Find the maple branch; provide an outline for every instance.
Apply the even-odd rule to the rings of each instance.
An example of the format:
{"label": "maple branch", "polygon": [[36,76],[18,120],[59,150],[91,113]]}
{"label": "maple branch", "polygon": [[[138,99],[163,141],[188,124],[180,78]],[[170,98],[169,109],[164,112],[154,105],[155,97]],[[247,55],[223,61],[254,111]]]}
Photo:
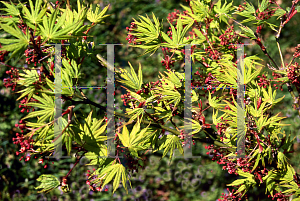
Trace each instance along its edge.
{"label": "maple branch", "polygon": [[[207,128],[203,128],[203,130],[210,139],[209,143],[210,142],[215,145],[221,147],[227,147],[228,150],[234,152],[235,152],[235,149],[223,143],[218,141],[214,138],[212,137],[214,134],[214,130],[212,129]],[[175,129],[172,129],[166,126],[152,122],[152,121],[145,120],[141,120],[139,121],[143,124],[149,125],[149,124],[154,127],[167,131],[176,135],[180,135],[181,133]],[[75,101],[73,100],[69,97],[63,96],[63,98],[67,98],[67,99],[72,101],[72,104],[77,104],[75,103],[82,104],[90,104],[105,111],[107,109],[106,107],[92,101],[85,96],[81,90],[82,95],[85,97],[83,101]],[[132,117],[131,116],[108,109],[108,111],[113,112],[114,112],[114,115],[125,118],[129,119]],[[206,142],[207,142],[207,139],[201,139],[197,138],[197,141]],[[137,120],[133,120],[131,123],[135,122]]]}

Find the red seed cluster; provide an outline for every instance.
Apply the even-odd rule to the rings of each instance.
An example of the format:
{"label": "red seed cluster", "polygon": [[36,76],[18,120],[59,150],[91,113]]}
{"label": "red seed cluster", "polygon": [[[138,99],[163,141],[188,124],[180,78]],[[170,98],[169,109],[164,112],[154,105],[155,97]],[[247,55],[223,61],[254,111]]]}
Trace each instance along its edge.
{"label": "red seed cluster", "polygon": [[295,52],[293,55],[294,58],[296,58],[300,57],[300,44],[298,44],[295,48],[296,51]]}
{"label": "red seed cluster", "polygon": [[[6,56],[10,53],[8,51],[2,50],[4,51],[0,51],[0,62],[6,61],[5,60],[5,56]],[[0,48],[2,48],[1,42],[0,44]]]}
{"label": "red seed cluster", "polygon": [[[30,63],[34,63],[34,66],[37,66],[37,63],[40,63],[39,59],[40,59],[38,54],[39,53],[34,50],[36,49],[33,49],[29,48],[25,50],[26,61],[29,66]],[[37,36],[35,40],[33,39],[30,41],[36,44],[35,45],[40,49],[41,47],[42,40],[41,42],[41,36]]]}
{"label": "red seed cluster", "polygon": [[211,48],[209,45],[206,49],[205,47],[205,51],[209,57],[210,57],[214,60],[217,60],[219,58],[220,54],[216,49],[211,49]]}
{"label": "red seed cluster", "polygon": [[170,22],[171,23],[172,23],[178,19],[180,12],[179,10],[174,9],[174,12],[170,13],[169,13],[167,18]]}
{"label": "red seed cluster", "polygon": [[287,78],[288,76],[289,80],[291,80],[292,83],[298,86],[300,86],[300,81],[299,77],[300,73],[300,66],[296,61],[295,64],[291,65],[288,69]]}
{"label": "red seed cluster", "polygon": [[132,99],[132,95],[131,97],[130,92],[129,92],[126,94],[121,95],[121,98],[125,106],[126,106],[128,102]]}
{"label": "red seed cluster", "polygon": [[21,29],[21,30],[25,35],[26,33],[27,26],[22,20],[18,21],[21,23],[18,24],[18,28]]}
{"label": "red seed cluster", "polygon": [[11,70],[6,71],[6,74],[10,76],[10,78],[4,78],[3,81],[4,85],[6,88],[11,87],[12,87],[12,89],[14,92],[17,84],[17,80],[19,80],[19,70],[16,70],[18,69],[12,67]]}
{"label": "red seed cluster", "polygon": [[[24,97],[20,102],[19,108],[21,109],[21,113],[24,113],[26,110],[28,114],[30,110],[32,107],[32,111],[34,111],[34,108],[32,106],[28,106],[26,105],[27,99],[27,97]],[[33,98],[32,99],[31,97],[30,102],[37,102],[39,101]]]}
{"label": "red seed cluster", "polygon": [[[272,80],[277,82],[278,83],[281,81],[276,81],[277,80],[277,79],[282,77],[282,75],[278,73],[272,72],[272,75],[274,80]],[[274,86],[277,90],[279,88],[282,92],[283,89],[281,84],[279,87],[276,85],[280,85],[279,84],[273,84],[273,88]]]}
{"label": "red seed cluster", "polygon": [[[217,130],[218,128],[217,133],[219,135],[220,135],[225,132],[225,131],[227,127],[225,124],[226,123],[217,123],[216,128]],[[221,141],[223,142],[223,137],[221,137]],[[225,138],[226,140],[226,137]]]}
{"label": "red seed cluster", "polygon": [[273,16],[276,10],[272,9],[272,10],[269,8],[268,7],[265,11],[261,12],[260,12],[258,8],[256,11],[256,18],[260,20],[266,20]]}
{"label": "red seed cluster", "polygon": [[[273,195],[274,195],[272,199],[273,201],[276,197],[277,199],[275,200],[280,201],[287,201],[291,199],[289,199],[290,195],[284,195],[281,191],[277,192],[278,191],[273,191]],[[271,195],[269,195],[267,196],[271,198]]]}
{"label": "red seed cluster", "polygon": [[132,44],[136,45],[136,42],[134,42],[138,39],[133,35],[131,33],[132,31],[137,28],[137,24],[136,26],[135,22],[131,22],[131,24],[130,28],[126,27],[126,30],[129,31],[128,35],[126,39],[128,42],[129,43],[134,43]]}
{"label": "red seed cluster", "polygon": [[[246,9],[245,6],[241,5],[238,5],[240,6],[236,9],[241,12],[245,10]],[[244,5],[246,4],[245,2]]]}
{"label": "red seed cluster", "polygon": [[[16,155],[19,155],[20,153],[24,153],[33,148],[33,146],[31,143],[35,140],[31,139],[25,139],[23,135],[23,134],[16,133],[17,138],[13,138],[14,144],[20,144],[21,148],[20,150],[16,152]],[[25,162],[26,161],[30,160],[30,156],[28,155],[27,154]],[[25,156],[25,153],[19,160],[21,161]]]}
{"label": "red seed cluster", "polygon": [[[227,189],[228,193],[229,194],[224,194],[223,192],[221,198],[223,199],[218,199],[218,201],[230,201],[234,200],[238,201],[242,200],[241,195],[242,197],[242,193],[240,191],[238,194],[234,194],[235,189],[232,189],[231,193],[228,187]],[[247,195],[245,193],[244,198],[247,199]]]}
{"label": "red seed cluster", "polygon": [[15,124],[15,127],[19,128],[21,130],[22,134],[26,128],[26,124],[22,119],[21,121],[20,119],[19,124]]}
{"label": "red seed cluster", "polygon": [[261,76],[257,76],[258,79],[259,77],[259,83],[257,84],[261,87],[263,87],[266,88],[270,83],[270,81],[271,79],[268,80],[266,76],[264,74]]}
{"label": "red seed cluster", "polygon": [[[90,174],[90,170],[87,170],[88,173],[86,175],[88,178],[86,182],[86,184],[90,186],[90,190],[95,191],[102,191],[103,189],[102,183],[103,185],[103,179],[99,179],[98,176],[100,175],[97,175],[95,169],[92,170],[95,172],[91,173]],[[105,188],[105,192],[106,191],[109,189]]]}
{"label": "red seed cluster", "polygon": [[[3,80],[3,84],[6,88],[11,87],[12,87],[13,92],[16,88],[17,84],[17,83],[15,79],[14,80],[13,75],[11,75],[11,78],[4,78]],[[6,72],[8,72],[7,70]]]}
{"label": "red seed cluster", "polygon": [[234,26],[230,26],[225,30],[224,34],[220,35],[219,38],[220,39],[221,39],[220,45],[221,44],[223,46],[228,46],[228,49],[238,49],[236,48],[238,47],[233,44],[236,43],[239,37],[237,33],[234,30]]}

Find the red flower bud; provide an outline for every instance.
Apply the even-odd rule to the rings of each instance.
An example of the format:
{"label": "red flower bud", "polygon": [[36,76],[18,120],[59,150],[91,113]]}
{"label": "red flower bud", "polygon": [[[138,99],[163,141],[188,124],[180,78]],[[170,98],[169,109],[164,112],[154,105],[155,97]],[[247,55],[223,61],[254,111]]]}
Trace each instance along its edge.
{"label": "red flower bud", "polygon": [[142,102],[141,102],[138,107],[139,108],[141,108],[145,105],[146,101]]}
{"label": "red flower bud", "polygon": [[260,96],[257,102],[257,109],[259,109],[262,101],[262,98]]}

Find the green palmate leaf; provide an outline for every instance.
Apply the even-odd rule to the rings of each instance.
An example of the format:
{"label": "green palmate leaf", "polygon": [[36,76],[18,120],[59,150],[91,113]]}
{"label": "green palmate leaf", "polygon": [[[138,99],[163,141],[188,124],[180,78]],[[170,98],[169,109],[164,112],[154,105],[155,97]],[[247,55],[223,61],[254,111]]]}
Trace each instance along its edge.
{"label": "green palmate leaf", "polygon": [[[72,63],[70,64],[69,65],[69,61],[64,58],[62,61],[64,68],[61,69],[62,85],[64,87],[61,94],[69,96],[73,96],[74,92],[74,90],[73,86],[77,85],[73,83],[74,78],[75,79],[78,79],[81,75],[80,71],[79,73],[80,65],[77,64],[75,60],[72,59],[70,62]],[[53,74],[55,75],[54,72]]]}
{"label": "green palmate leaf", "polygon": [[128,148],[131,153],[137,157],[139,157],[137,152],[141,150],[149,149],[148,148],[148,143],[146,146],[146,144],[150,138],[154,135],[156,131],[153,132],[150,128],[150,130],[147,128],[151,125],[150,124],[145,128],[141,130],[140,129],[140,125],[139,121],[137,121],[132,130],[130,134],[126,126],[127,125],[123,126],[122,134],[120,133],[118,133],[119,138],[124,146]]}
{"label": "green palmate leaf", "polygon": [[185,28],[183,28],[181,16],[178,17],[176,28],[169,22],[172,32],[172,40],[170,39],[168,35],[163,32],[161,32],[162,37],[165,41],[167,43],[161,43],[160,45],[164,47],[174,48],[178,49],[183,47],[183,46],[187,44],[187,42],[191,41],[192,40],[187,40],[185,37],[186,32],[189,30],[192,25],[193,25],[194,21],[190,21],[189,24],[186,25]]}
{"label": "green palmate leaf", "polygon": [[274,105],[281,101],[285,96],[285,95],[282,97],[278,99],[274,99],[276,98],[276,91],[275,89],[273,93],[272,94],[272,89],[271,85],[269,85],[268,92],[263,88],[262,89],[262,90],[264,97],[262,100],[267,102],[268,103],[272,105]]}
{"label": "green palmate leaf", "polygon": [[[79,145],[83,144],[78,140],[78,136],[75,135],[78,134],[74,132],[74,129],[76,132],[78,129],[78,128],[75,130],[74,128],[76,127],[72,124],[69,124],[68,126],[68,122],[65,118],[61,118],[61,119],[59,122],[60,126],[61,124],[61,129],[57,135],[55,136],[59,135],[63,130],[62,136],[62,140],[60,141],[58,140],[54,141],[54,146],[60,146],[60,144],[64,144],[67,150],[68,156],[71,154],[72,146],[72,144],[74,137],[77,142],[80,142]],[[53,139],[54,137],[54,130],[52,126],[53,133],[52,135],[52,131],[50,135],[49,132],[47,138],[49,138]],[[39,138],[42,137],[40,133]],[[45,133],[44,134],[45,136]]]}
{"label": "green palmate leaf", "polygon": [[18,93],[22,93],[22,95],[16,100],[18,100],[28,95],[28,99],[27,99],[26,103],[30,100],[36,90],[35,86],[30,86],[26,88],[18,92]]}
{"label": "green palmate leaf", "polygon": [[248,180],[246,179],[239,179],[237,180],[236,180],[230,184],[227,185],[229,186],[237,186],[243,184]]}
{"label": "green palmate leaf", "polygon": [[142,72],[141,68],[141,64],[139,64],[139,66],[138,77],[134,70],[130,62],[128,62],[131,69],[131,73],[130,73],[125,69],[120,69],[120,74],[121,72],[120,78],[121,76],[122,80],[117,80],[123,84],[127,85],[126,86],[136,90],[140,90],[143,83]]}
{"label": "green palmate leaf", "polygon": [[130,117],[129,122],[130,122],[136,119],[136,118],[140,117],[142,118],[144,113],[144,109],[142,108],[138,108],[130,109],[126,108],[126,113],[129,115],[131,115],[131,119]]}
{"label": "green palmate leaf", "polygon": [[92,4],[91,3],[90,8],[87,13],[87,19],[91,22],[95,24],[99,23],[106,17],[110,15],[104,15],[109,7],[109,5],[104,8],[103,9],[101,12],[100,7],[97,3],[97,6],[95,12],[93,12]]}
{"label": "green palmate leaf", "polygon": [[280,8],[281,9],[276,9],[275,14],[274,12],[274,16],[278,16],[278,18],[277,19],[281,18],[285,13],[286,15],[286,11],[285,10]]}
{"label": "green palmate leaf", "polygon": [[[35,82],[39,80],[39,76],[37,72],[37,70],[23,69],[24,73],[21,73],[19,74],[20,78],[24,78],[22,79],[20,79],[18,83],[21,85],[28,87],[34,85]],[[21,98],[17,99],[18,100]]]}
{"label": "green palmate leaf", "polygon": [[14,57],[18,54],[25,51],[29,43],[29,36],[28,29],[26,30],[26,34],[24,34],[13,22],[14,28],[6,24],[0,23],[0,27],[6,32],[19,39],[9,39],[11,40],[4,39],[0,39],[0,43],[6,44],[8,44],[1,47],[3,48],[0,48],[0,51],[8,51],[13,52],[9,59],[6,62],[10,60],[10,59]]}
{"label": "green palmate leaf", "polygon": [[254,99],[256,97],[260,97],[261,95],[261,90],[256,80],[254,83],[254,87],[249,89],[248,91],[247,89],[245,93],[248,95],[249,95],[250,98]]}
{"label": "green palmate leaf", "polygon": [[[193,42],[191,43],[196,44],[200,44],[204,42],[205,40],[206,42],[206,37],[204,36],[200,30],[194,28],[193,30],[197,36],[197,39],[194,34],[193,36]],[[195,54],[200,54],[200,55],[202,59],[201,53],[203,52],[195,52],[191,55],[193,56]]]}
{"label": "green palmate leaf", "polygon": [[38,186],[34,188],[37,189],[43,189],[37,192],[39,193],[48,193],[56,188],[60,185],[60,182],[55,176],[51,175],[44,174],[40,176],[38,176],[40,177],[36,180],[41,182],[43,183]]}
{"label": "green palmate leaf", "polygon": [[124,146],[125,146],[129,147],[130,141],[130,137],[129,132],[126,126],[123,126],[122,134],[118,133],[119,138]]}
{"label": "green palmate leaf", "polygon": [[259,12],[261,12],[266,11],[264,10],[268,7],[269,1],[267,0],[262,0],[262,1],[259,7]]}
{"label": "green palmate leaf", "polygon": [[[249,27],[241,26],[239,27],[245,32],[245,36],[249,37],[251,39],[257,39],[257,38],[254,33]],[[243,35],[242,33],[241,35]]]}
{"label": "green palmate leaf", "polygon": [[43,93],[41,97],[34,94],[33,97],[35,99],[39,101],[39,103],[35,103],[31,102],[32,103],[28,103],[25,105],[41,108],[42,110],[35,111],[30,113],[23,118],[22,119],[22,120],[35,117],[38,117],[38,123],[44,122],[48,120],[49,118],[49,121],[53,120],[54,116],[55,105],[53,96],[49,96]]}
{"label": "green palmate leaf", "polygon": [[88,10],[82,4],[81,6],[80,0],[78,0],[77,3],[78,10],[73,10],[66,8],[68,9],[62,9],[60,10],[64,13],[66,13],[66,17],[65,22],[64,21],[62,28],[71,27],[75,24],[77,24],[73,29],[69,31],[70,34],[78,36],[84,35],[83,32],[87,30],[89,27],[88,25],[84,25],[84,21],[87,15]]}
{"label": "green palmate leaf", "polygon": [[289,135],[286,139],[285,137],[284,143],[280,148],[280,149],[285,150],[288,152],[292,150],[293,148],[294,141],[296,137],[296,136],[292,139],[291,140],[291,135]]}
{"label": "green palmate leaf", "polygon": [[138,28],[133,29],[131,33],[131,35],[135,35],[138,39],[134,42],[138,43],[140,42],[144,42],[144,44],[142,45],[132,45],[135,47],[139,47],[144,49],[148,49],[143,55],[148,54],[146,53],[152,52],[152,56],[155,52],[160,46],[158,39],[160,33],[161,27],[159,20],[155,16],[152,12],[154,24],[152,22],[149,17],[140,16],[140,22],[139,22],[133,18],[137,27]]}
{"label": "green palmate leaf", "polygon": [[254,180],[254,175],[250,173],[246,172],[244,172],[240,169],[238,169],[238,174],[241,176],[246,177],[246,179],[241,179],[237,180],[234,182],[228,185],[231,186],[235,185],[235,182],[240,184],[244,184],[239,187],[239,188],[235,193],[235,194],[239,194],[237,193],[244,191],[242,195],[243,197],[252,185],[253,187],[256,183],[255,178]]}
{"label": "green palmate leaf", "polygon": [[[201,132],[203,130],[203,126],[202,125],[201,126],[199,122],[192,119],[187,118],[190,122],[191,120],[192,128],[193,131],[188,134],[190,135],[195,134]],[[178,128],[180,128],[184,129],[185,127],[186,126],[181,126]]]}
{"label": "green palmate leaf", "polygon": [[[256,17],[254,15],[256,9],[255,8],[251,3],[246,2],[246,5],[244,6],[245,8],[242,12],[238,11],[237,11],[233,14],[237,14],[246,18],[246,19],[241,22],[242,23],[244,23],[252,21],[256,21]],[[237,6],[236,8],[238,8]]]}
{"label": "green palmate leaf", "polygon": [[276,179],[278,179],[278,175],[276,171],[274,170],[270,170],[267,175],[262,178],[263,180],[264,182],[265,180],[266,186],[266,190],[265,194],[266,192],[267,194],[268,190],[273,197],[273,190],[279,187],[276,186],[275,178]]}
{"label": "green palmate leaf", "polygon": [[119,186],[121,180],[123,185],[127,193],[127,187],[126,183],[128,179],[129,182],[131,186],[131,184],[127,174],[126,169],[122,164],[114,164],[103,169],[100,174],[99,177],[99,178],[103,178],[103,182],[102,186],[104,186],[110,182],[114,179],[113,186],[113,193],[116,191]]}
{"label": "green palmate leaf", "polygon": [[140,103],[146,102],[145,101],[145,99],[140,95],[129,90],[127,90],[133,98],[135,100],[139,102]]}
{"label": "green palmate leaf", "polygon": [[249,83],[257,77],[260,73],[263,68],[264,67],[257,68],[259,69],[254,70],[253,74],[252,72],[252,68],[248,67],[250,68],[247,68],[246,74],[244,76],[244,83],[245,85]]}
{"label": "green palmate leaf", "polygon": [[170,135],[164,135],[160,140],[162,143],[159,148],[159,150],[165,149],[164,150],[162,158],[165,157],[168,152],[170,152],[170,156],[169,159],[172,160],[174,150],[175,150],[177,147],[182,155],[184,154],[184,151],[182,147],[182,142],[178,136],[169,134]]}
{"label": "green palmate leaf", "polygon": [[[144,41],[146,44],[149,43],[158,38],[160,29],[160,25],[158,19],[157,20],[155,16],[153,13],[153,17],[155,24],[155,26],[151,21],[150,19],[147,15],[147,18],[143,16],[140,16],[140,21],[142,22],[139,22],[134,19],[134,20],[138,27],[135,31],[139,31],[144,35],[148,36],[146,37],[148,38],[139,39],[135,42],[139,42]],[[131,34],[138,36],[142,34],[133,34]]]}
{"label": "green palmate leaf", "polygon": [[270,118],[269,118],[267,123],[271,124],[270,125],[270,127],[279,126],[287,126],[291,124],[282,124],[277,122],[283,119],[288,117],[279,117],[277,116],[281,113],[276,114],[278,115],[273,116]]}
{"label": "green palmate leaf", "polygon": [[219,0],[217,4],[215,4],[214,9],[214,10],[218,15],[220,22],[222,21],[228,24],[228,19],[230,16],[228,13],[235,8],[232,7],[232,2],[228,4],[227,5],[227,1],[225,0],[225,2],[221,8],[221,0]]}
{"label": "green palmate leaf", "polygon": [[224,114],[219,117],[218,116],[217,118],[218,114],[219,109],[218,111],[217,109],[215,113],[215,109],[213,109],[213,116],[212,117],[214,126],[215,125],[217,125],[217,123],[220,123],[222,119],[222,117],[226,116],[224,115],[226,114]]}
{"label": "green palmate leaf", "polygon": [[0,43],[3,44],[8,44],[15,43],[19,42],[19,39],[10,39],[0,38]]}
{"label": "green palmate leaf", "polygon": [[95,119],[97,118],[92,118],[92,111],[91,111],[85,121],[84,125],[80,125],[79,127],[80,131],[79,135],[81,139],[81,143],[84,147],[86,149],[89,151],[94,152],[97,154],[102,154],[106,153],[107,148],[104,144],[104,143],[108,138],[105,134],[107,123],[100,127],[100,126],[104,120],[105,119],[99,120]]}
{"label": "green palmate leaf", "polygon": [[[210,13],[207,11],[209,11],[210,3],[202,1],[191,1],[191,9],[190,7],[181,5],[187,12],[188,10],[188,15],[192,17],[195,20],[199,22],[203,21],[206,17],[210,17]],[[193,13],[191,10],[192,7]]]}
{"label": "green palmate leaf", "polygon": [[183,29],[181,15],[177,22],[177,35],[179,36],[178,41],[179,44],[186,44],[187,40],[186,40],[185,36],[188,30],[193,26],[194,22],[195,21],[190,21]]}
{"label": "green palmate leaf", "polygon": [[32,0],[29,0],[30,10],[29,12],[28,8],[24,5],[23,6],[23,13],[25,14],[25,18],[30,22],[35,25],[42,21],[43,17],[45,14],[47,10],[47,4],[43,5],[45,6],[41,8],[42,2],[44,1],[40,0],[36,0],[35,7],[33,4]]}
{"label": "green palmate leaf", "polygon": [[290,187],[294,189],[294,191],[298,190],[299,188],[297,184],[295,183],[294,179],[295,171],[293,167],[289,164],[288,163],[283,171],[282,170],[283,175],[281,176],[284,176],[280,178],[280,180],[279,184],[284,187]]}
{"label": "green palmate leaf", "polygon": [[163,32],[161,34],[163,39],[168,43],[165,43],[161,44],[161,46],[171,48],[175,48],[177,46],[176,43],[175,43],[170,39],[168,35]]}
{"label": "green palmate leaf", "polygon": [[94,152],[87,152],[86,154],[85,152],[85,157],[90,160],[90,163],[86,164],[86,166],[91,165],[95,165],[102,166],[106,160],[107,154],[107,152],[103,154],[102,155],[102,151],[101,153],[100,151],[101,155],[99,155]]}
{"label": "green palmate leaf", "polygon": [[[37,131],[35,131],[39,133],[39,134],[36,139],[36,141],[39,141],[40,139],[44,139],[49,136],[52,135],[52,130],[55,130],[52,127],[54,126],[52,125],[49,126],[49,125],[44,126],[46,125],[44,123],[40,123],[35,126],[32,125],[31,122],[27,122],[27,125],[31,127],[42,127],[42,129],[40,129]],[[54,131],[53,133],[53,138],[54,136]]]}
{"label": "green palmate leaf", "polygon": [[180,74],[180,73],[174,71],[168,70],[169,71],[164,73],[166,73],[167,77],[164,76],[162,77],[170,82],[167,82],[173,84],[176,88],[180,88],[181,87],[183,83],[182,82],[184,78],[184,73]]}
{"label": "green palmate leaf", "polygon": [[81,19],[85,18],[87,11],[86,6],[85,8],[84,4],[81,3],[80,0],[77,0],[77,11],[75,10],[73,10],[74,17],[77,21]]}
{"label": "green palmate leaf", "polygon": [[0,23],[3,23],[8,25],[12,25],[14,23],[18,23],[19,21],[19,17],[13,17],[13,14],[12,17],[1,17],[0,19]]}
{"label": "green palmate leaf", "polygon": [[210,106],[216,109],[218,109],[224,106],[226,105],[224,104],[217,104],[222,100],[217,100],[216,97],[213,97],[212,99],[211,94],[209,90],[209,100],[208,98],[209,104]]}
{"label": "green palmate leaf", "polygon": [[[67,73],[69,73],[69,75],[70,79],[79,78],[80,78],[81,74],[80,70],[79,72],[81,66],[80,64],[76,64],[78,63],[73,59],[68,61],[67,59],[63,58],[62,61],[62,63],[65,68]],[[71,64],[69,63],[70,61],[71,63]]]}
{"label": "green palmate leaf", "polygon": [[266,102],[263,102],[259,108],[258,110],[257,107],[257,99],[254,100],[254,106],[256,107],[251,106],[247,106],[247,111],[248,109],[249,113],[255,117],[261,117],[263,114],[268,108],[264,108],[266,104]]}
{"label": "green palmate leaf", "polygon": [[[57,19],[58,14],[59,10],[57,9],[55,9],[51,14],[49,17],[45,16],[43,18],[43,25],[40,25],[39,23],[39,27],[41,30],[41,34],[44,40],[45,41],[50,39],[51,40],[60,40],[67,39],[75,37],[76,36],[71,36],[67,34],[74,32],[75,26],[76,28],[80,22],[81,24],[81,21],[78,21],[68,26],[63,26],[65,22],[67,14],[67,12],[65,12]],[[56,20],[58,22],[55,24]]]}
{"label": "green palmate leaf", "polygon": [[[180,103],[182,95],[177,89],[174,88],[179,87],[183,86],[182,85],[178,83],[183,79],[184,74],[177,74],[173,72],[169,71],[169,73],[165,73],[169,76],[167,77],[161,73],[159,74],[163,77],[161,79],[162,85],[161,87],[157,87],[157,90],[153,90],[154,92],[157,96],[161,96],[160,100],[163,101],[164,101],[165,105],[168,106],[173,103],[175,108],[179,103]],[[196,93],[192,89],[192,102],[194,102],[198,100],[198,97]]]}
{"label": "green palmate leaf", "polygon": [[167,106],[172,103],[174,103],[174,107],[175,107],[179,104],[181,99],[181,95],[178,91],[174,90],[168,90],[162,89],[158,92],[162,95],[161,101],[165,101],[165,103]]}
{"label": "green palmate leaf", "polygon": [[261,156],[261,154],[260,154],[258,149],[256,149],[249,160],[247,161],[249,162],[256,157],[257,158],[253,168],[252,167],[251,174],[253,171],[253,169],[254,171],[257,166],[259,162],[259,160]]}
{"label": "green palmate leaf", "polygon": [[[224,65],[224,70],[217,72],[217,74],[216,76],[219,81],[232,86],[237,86],[237,71],[236,67],[228,65]],[[224,64],[223,62],[222,64]]]}
{"label": "green palmate leaf", "polygon": [[263,128],[269,124],[268,122],[268,118],[262,115],[261,115],[259,119],[257,120],[255,119],[256,124],[259,131],[260,132]]}
{"label": "green palmate leaf", "polygon": [[[38,152],[43,153],[49,152],[53,152],[54,148],[54,143],[47,143],[39,141],[34,145],[39,146],[39,148],[37,150]],[[53,136],[52,134],[51,139],[49,138],[44,139],[46,140],[50,140],[48,141],[52,140],[54,135]]]}
{"label": "green palmate leaf", "polygon": [[287,169],[287,165],[288,165],[286,156],[281,152],[278,152],[278,160],[277,167],[280,169],[286,170]]}
{"label": "green palmate leaf", "polygon": [[1,8],[0,10],[2,10],[6,11],[7,15],[15,16],[19,16],[20,14],[18,7],[16,6],[11,2],[11,4],[9,4],[3,1],[0,2],[2,3],[7,7],[5,8]]}

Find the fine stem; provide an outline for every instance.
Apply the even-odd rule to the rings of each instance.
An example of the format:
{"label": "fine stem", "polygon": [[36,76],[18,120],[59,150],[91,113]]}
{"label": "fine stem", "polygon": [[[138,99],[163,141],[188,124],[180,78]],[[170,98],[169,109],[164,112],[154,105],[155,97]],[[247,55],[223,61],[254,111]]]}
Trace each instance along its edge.
{"label": "fine stem", "polygon": [[277,43],[276,41],[278,49],[280,56],[283,70],[284,68],[285,70],[285,66],[282,54],[281,48],[279,43],[277,39]]}
{"label": "fine stem", "polygon": [[[277,45],[280,55],[282,64],[282,68],[286,70],[285,67],[283,58],[279,42],[280,32],[281,34],[282,29],[284,26],[283,20],[281,18],[281,23],[277,34],[276,37],[276,41]],[[289,82],[286,83],[286,84],[288,88],[288,90],[290,93],[294,101],[295,107],[296,105],[296,110],[298,110],[299,117],[300,115],[300,109],[298,101],[296,95],[295,95],[291,86]],[[290,66],[294,59],[292,59],[292,61],[287,65]],[[293,5],[294,7],[294,4]]]}
{"label": "fine stem", "polygon": [[64,178],[66,179],[70,174],[74,168],[85,154],[81,154],[83,155],[80,155],[79,159],[77,156],[75,164],[73,166]]}

